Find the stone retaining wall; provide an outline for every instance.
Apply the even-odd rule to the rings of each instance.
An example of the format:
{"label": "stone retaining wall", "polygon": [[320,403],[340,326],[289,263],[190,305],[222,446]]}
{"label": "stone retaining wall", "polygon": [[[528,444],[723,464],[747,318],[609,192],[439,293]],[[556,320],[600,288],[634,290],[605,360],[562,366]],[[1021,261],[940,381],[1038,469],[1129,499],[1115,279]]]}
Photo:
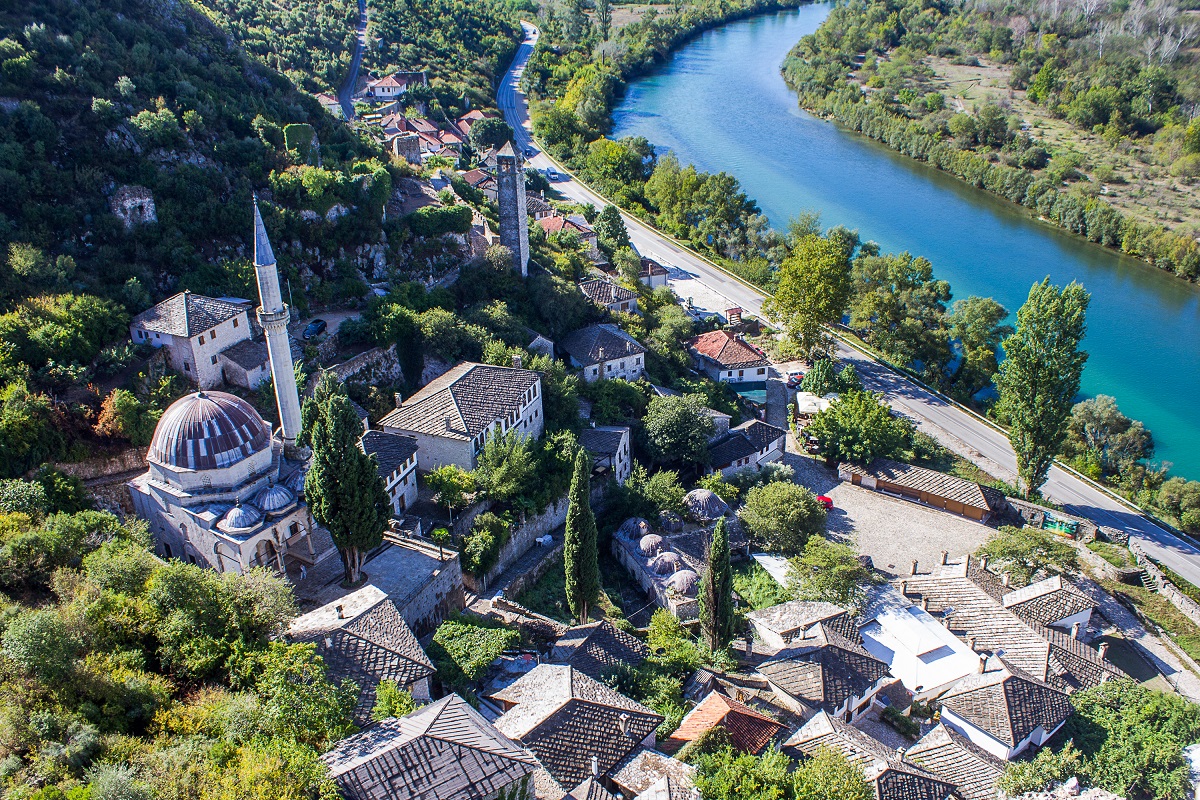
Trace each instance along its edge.
{"label": "stone retaining wall", "polygon": [[534,544],[536,539],[565,524],[569,498],[565,495],[550,505],[543,513],[526,519],[525,523],[512,528],[507,542],[502,546],[496,564],[482,577],[472,576],[468,573],[464,573],[464,582],[468,588],[477,593],[485,592],[493,581],[528,551]]}
{"label": "stone retaining wall", "polygon": [[1200,604],[1185,594],[1170,582],[1159,568],[1149,559],[1138,545],[1135,543],[1130,545],[1130,549],[1138,563],[1150,577],[1156,588],[1157,592],[1168,599],[1176,608],[1193,622],[1200,626]]}
{"label": "stone retaining wall", "polygon": [[92,458],[70,463],[53,463],[54,468],[86,482],[136,471],[142,471],[147,468],[146,449],[131,447],[113,456]]}

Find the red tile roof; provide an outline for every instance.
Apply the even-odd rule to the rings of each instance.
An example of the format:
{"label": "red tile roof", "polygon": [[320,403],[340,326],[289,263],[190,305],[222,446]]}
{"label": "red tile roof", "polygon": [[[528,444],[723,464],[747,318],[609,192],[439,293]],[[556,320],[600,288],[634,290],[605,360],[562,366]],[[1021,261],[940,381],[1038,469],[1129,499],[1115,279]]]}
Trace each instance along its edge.
{"label": "red tile roof", "polygon": [[736,336],[733,332],[725,330],[717,330],[694,337],[687,342],[688,349],[695,354],[710,359],[726,369],[765,366],[769,363],[764,356]]}
{"label": "red tile roof", "polygon": [[684,717],[679,727],[662,745],[661,749],[670,754],[718,725],[726,730],[734,747],[740,751],[756,754],[768,745],[785,726],[771,718],[714,690]]}

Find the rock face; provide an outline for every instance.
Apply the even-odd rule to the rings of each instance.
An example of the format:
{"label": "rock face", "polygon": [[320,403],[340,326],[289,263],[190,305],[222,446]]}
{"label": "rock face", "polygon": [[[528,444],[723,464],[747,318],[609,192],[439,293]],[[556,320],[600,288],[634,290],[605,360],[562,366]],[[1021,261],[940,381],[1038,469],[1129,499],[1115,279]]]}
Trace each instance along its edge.
{"label": "rock face", "polygon": [[156,209],[153,196],[150,190],[143,186],[131,185],[125,185],[117,189],[109,200],[109,205],[112,212],[122,220],[126,229],[130,229],[140,224],[157,222]]}

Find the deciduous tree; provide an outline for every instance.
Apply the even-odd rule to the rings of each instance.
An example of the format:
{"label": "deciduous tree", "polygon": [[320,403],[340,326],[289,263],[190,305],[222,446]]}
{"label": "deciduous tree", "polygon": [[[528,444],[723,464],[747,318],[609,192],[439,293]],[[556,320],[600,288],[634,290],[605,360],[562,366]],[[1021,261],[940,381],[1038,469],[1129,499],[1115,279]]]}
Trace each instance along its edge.
{"label": "deciduous tree", "polygon": [[967,397],[973,395],[990,384],[997,369],[997,352],[1002,340],[1015,330],[1004,322],[1008,315],[1008,310],[991,298],[972,296],[954,303],[949,319],[951,333],[961,344],[963,356],[954,379]]}
{"label": "deciduous tree", "polygon": [[892,457],[898,454],[907,446],[912,436],[912,424],[905,419],[894,417],[880,395],[865,391],[850,391],[844,393],[827,409],[818,413],[804,431],[818,438],[825,457],[864,465],[879,457]]}
{"label": "deciduous tree", "polygon": [[821,536],[810,536],[802,553],[790,562],[795,599],[810,601],[822,601],[836,604],[856,612],[864,607],[866,596],[866,586],[873,581],[874,575],[859,559],[857,552],[849,546],[829,541]]}
{"label": "deciduous tree", "polygon": [[803,549],[810,536],[820,534],[824,529],[826,518],[825,508],[817,501],[815,495],[805,487],[790,482],[776,481],[751,489],[746,495],[744,504],[739,513],[740,518],[756,541],[769,551],[788,553],[796,553]]}
{"label": "deciduous tree", "polygon": [[782,324],[790,337],[806,356],[829,351],[833,340],[826,330],[827,325],[840,321],[849,301],[852,286],[850,256],[840,241],[809,234],[800,240],[778,269],[778,286],[773,297],[768,300],[766,310],[769,316]]}
{"label": "deciduous tree", "polygon": [[708,440],[713,435],[714,426],[711,417],[704,413],[702,399],[697,395],[657,396],[651,399],[643,423],[651,452],[656,460],[665,463],[677,463],[700,464],[706,462]]}

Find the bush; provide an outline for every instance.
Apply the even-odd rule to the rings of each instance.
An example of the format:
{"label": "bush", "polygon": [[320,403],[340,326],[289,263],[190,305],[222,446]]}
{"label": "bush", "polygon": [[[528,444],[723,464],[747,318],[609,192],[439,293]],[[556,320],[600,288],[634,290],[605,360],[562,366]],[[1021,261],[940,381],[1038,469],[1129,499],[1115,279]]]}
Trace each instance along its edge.
{"label": "bush", "polygon": [[993,569],[1010,573],[1014,586],[1023,586],[1049,575],[1067,571],[1078,571],[1078,555],[1074,547],[1052,534],[1030,528],[1017,528],[1006,526],[1001,528],[977,551],[977,555],[987,555]]}
{"label": "bush", "polygon": [[456,617],[443,622],[435,633],[429,653],[437,668],[437,678],[446,686],[455,691],[466,690],[483,678],[489,666],[506,650],[518,646],[521,637],[519,632],[480,620]]}
{"label": "bush", "polygon": [[744,505],[738,515],[755,540],[766,550],[785,553],[796,553],[803,549],[810,536],[820,534],[824,529],[826,521],[826,511],[810,490],[794,483],[775,482],[751,489],[746,495]]}
{"label": "bush", "polygon": [[884,708],[883,718],[890,726],[902,735],[915,741],[920,735],[920,724],[916,721],[905,715],[893,707]]}
{"label": "bush", "polygon": [[477,576],[483,576],[496,565],[501,548],[509,539],[510,527],[508,522],[489,510],[478,515],[473,522],[471,533],[464,539],[460,556],[463,570]]}
{"label": "bush", "polygon": [[69,676],[73,670],[75,658],[80,649],[78,633],[72,630],[54,609],[43,609],[23,612],[10,622],[2,637],[3,653],[24,672],[37,678],[49,687],[53,687]]}

